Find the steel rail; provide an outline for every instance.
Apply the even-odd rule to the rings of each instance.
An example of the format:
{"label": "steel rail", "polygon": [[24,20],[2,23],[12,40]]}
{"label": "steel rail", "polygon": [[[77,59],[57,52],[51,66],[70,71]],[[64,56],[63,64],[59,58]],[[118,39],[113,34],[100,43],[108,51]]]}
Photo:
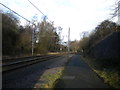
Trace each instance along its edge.
{"label": "steel rail", "polygon": [[11,62],[2,64],[2,72],[6,72],[9,71],[20,68],[30,65],[41,62],[49,60],[55,58],[60,57],[60,55],[56,55],[52,56],[54,55],[48,55],[50,56],[46,56],[34,57],[32,59],[32,57],[28,59],[24,60],[17,61],[17,59],[15,62]]}

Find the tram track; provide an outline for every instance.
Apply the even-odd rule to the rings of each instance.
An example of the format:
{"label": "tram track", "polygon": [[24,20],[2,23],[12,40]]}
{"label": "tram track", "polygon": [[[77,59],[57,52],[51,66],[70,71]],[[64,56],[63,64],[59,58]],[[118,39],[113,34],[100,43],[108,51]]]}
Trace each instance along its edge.
{"label": "tram track", "polygon": [[30,57],[18,58],[11,60],[13,59],[8,59],[7,61],[7,59],[2,61],[2,72],[6,72],[17,69],[31,65],[37,63],[49,60],[55,58],[60,57],[60,55],[46,55],[44,56],[36,56]]}

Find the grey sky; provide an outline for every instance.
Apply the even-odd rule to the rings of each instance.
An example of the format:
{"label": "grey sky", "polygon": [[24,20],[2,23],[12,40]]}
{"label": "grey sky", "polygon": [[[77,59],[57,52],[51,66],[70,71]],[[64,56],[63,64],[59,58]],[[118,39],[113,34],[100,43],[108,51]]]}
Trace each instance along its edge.
{"label": "grey sky", "polygon": [[[70,26],[71,30],[71,37],[70,35],[71,40],[78,39],[79,41],[80,37],[80,33],[84,31],[90,31],[94,29],[99,23],[106,19],[111,18],[110,13],[112,13],[112,9],[114,8],[116,0],[30,0],[32,2],[46,15],[47,15],[50,20],[53,21],[54,21],[55,26],[60,26],[63,28],[62,33],[62,35],[67,35],[68,33],[68,29]],[[37,14],[39,22],[43,16],[42,15],[42,14],[37,11],[28,1],[28,0],[1,0],[0,2],[6,5],[23,16],[30,20],[31,20],[33,16]],[[21,23],[23,24],[27,21],[21,19]],[[64,40],[67,40],[67,37],[65,37]],[[0,8],[4,9],[1,5]]]}

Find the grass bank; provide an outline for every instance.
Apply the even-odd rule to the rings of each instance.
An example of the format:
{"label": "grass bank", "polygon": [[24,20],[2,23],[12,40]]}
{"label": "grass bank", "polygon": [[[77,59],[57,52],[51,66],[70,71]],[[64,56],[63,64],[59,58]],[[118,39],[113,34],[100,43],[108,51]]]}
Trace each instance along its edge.
{"label": "grass bank", "polygon": [[103,79],[104,83],[108,84],[111,88],[119,88],[120,90],[120,70],[119,72],[120,68],[120,64],[114,64],[113,62],[113,64],[109,62],[109,61],[105,63],[105,59],[103,63],[103,61],[104,60],[100,61],[93,58],[85,57],[81,56],[81,57],[93,70],[94,71],[98,74],[99,77]]}
{"label": "grass bank", "polygon": [[56,67],[58,68],[53,68],[48,70],[42,75],[40,80],[41,82],[36,84],[34,87],[35,88],[54,88],[54,85],[55,81],[61,77],[64,69],[64,67]]}

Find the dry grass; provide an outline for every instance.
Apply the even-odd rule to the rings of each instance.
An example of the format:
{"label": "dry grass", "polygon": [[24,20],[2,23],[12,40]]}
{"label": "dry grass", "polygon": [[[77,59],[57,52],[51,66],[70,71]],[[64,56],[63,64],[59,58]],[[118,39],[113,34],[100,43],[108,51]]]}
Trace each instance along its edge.
{"label": "dry grass", "polygon": [[53,68],[46,71],[42,76],[40,80],[44,82],[42,83],[37,84],[33,87],[36,88],[54,88],[54,84],[56,80],[60,78],[64,69],[64,67],[56,67],[58,68]]}
{"label": "dry grass", "polygon": [[48,55],[65,55],[69,53],[66,52],[52,52],[48,53]]}
{"label": "dry grass", "polygon": [[114,88],[120,88],[120,76],[117,72],[104,70],[94,70],[99,76],[103,78],[105,83],[107,83]]}
{"label": "dry grass", "polygon": [[109,87],[115,88],[119,88],[120,90],[120,71],[116,69],[120,66],[118,65],[119,66],[115,65],[117,66],[114,65],[110,66],[112,65],[106,66],[108,65],[103,65],[107,67],[102,67],[100,63],[101,62],[99,62],[96,60],[92,58],[86,57],[81,56],[81,57],[93,70],[94,71],[99,75],[97,76],[100,76],[104,81],[106,83],[109,85],[111,86]]}

